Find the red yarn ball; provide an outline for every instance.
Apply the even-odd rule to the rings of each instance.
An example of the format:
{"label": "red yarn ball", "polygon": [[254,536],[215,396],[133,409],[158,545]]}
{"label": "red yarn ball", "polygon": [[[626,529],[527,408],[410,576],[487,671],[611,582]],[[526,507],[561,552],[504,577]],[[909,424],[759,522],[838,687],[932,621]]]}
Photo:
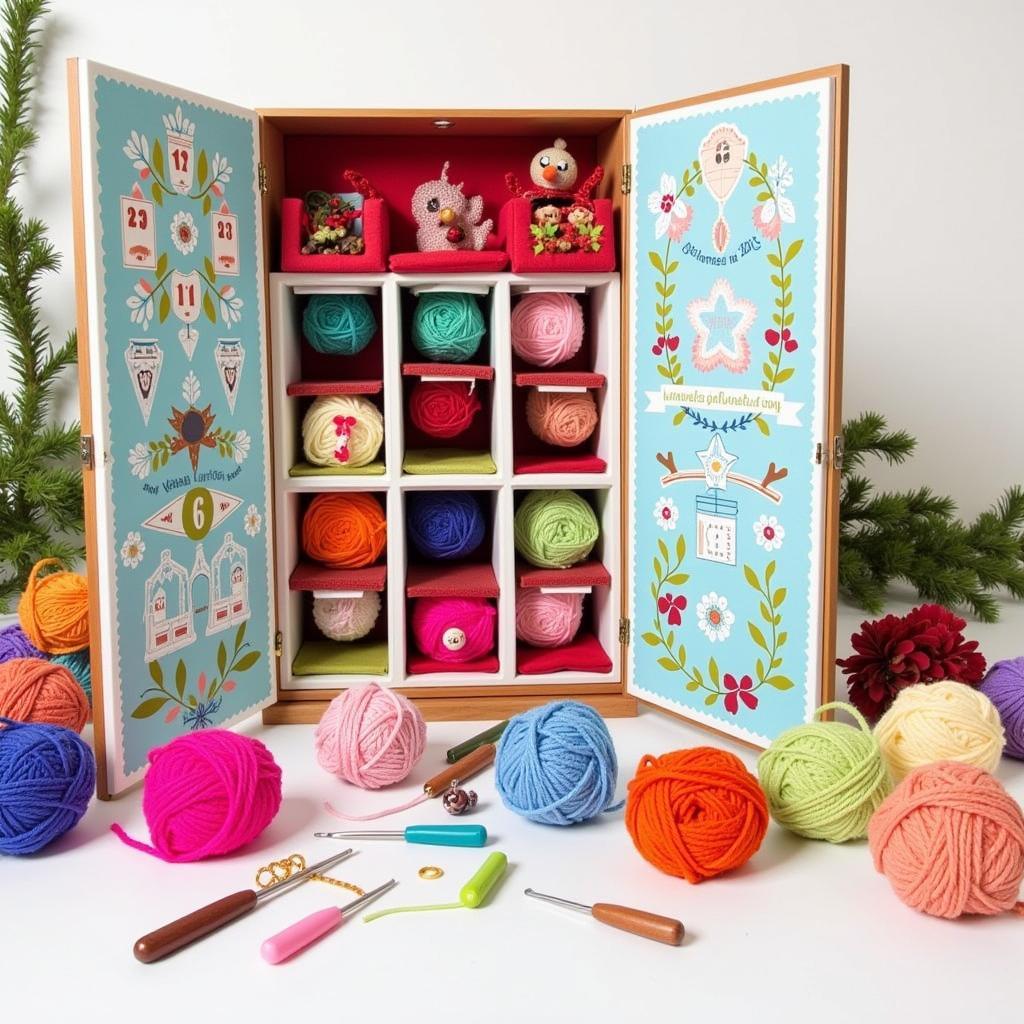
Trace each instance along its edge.
{"label": "red yarn ball", "polygon": [[409,404],[410,417],[414,425],[426,435],[437,438],[453,438],[464,432],[471,424],[481,405],[475,389],[471,390],[465,382],[448,382],[420,381],[414,387],[410,395]]}

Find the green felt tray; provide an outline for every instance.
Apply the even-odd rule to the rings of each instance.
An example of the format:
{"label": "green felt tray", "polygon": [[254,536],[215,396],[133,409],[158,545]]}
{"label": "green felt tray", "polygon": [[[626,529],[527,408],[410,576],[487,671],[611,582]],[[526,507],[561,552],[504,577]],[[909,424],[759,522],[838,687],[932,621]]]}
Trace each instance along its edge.
{"label": "green felt tray", "polygon": [[403,471],[408,474],[417,475],[440,475],[449,474],[472,475],[491,475],[496,473],[496,466],[490,454],[486,452],[474,452],[455,449],[424,449],[407,451],[403,463]]}
{"label": "green felt tray", "polygon": [[293,676],[328,675],[386,675],[388,666],[387,641],[367,641],[337,642],[324,640],[304,642],[293,662],[292,669]]}
{"label": "green felt tray", "polygon": [[378,460],[360,467],[339,466],[315,466],[305,461],[297,463],[290,468],[289,473],[290,477],[347,476],[367,475],[374,476],[384,475],[386,471],[385,465],[383,461]]}

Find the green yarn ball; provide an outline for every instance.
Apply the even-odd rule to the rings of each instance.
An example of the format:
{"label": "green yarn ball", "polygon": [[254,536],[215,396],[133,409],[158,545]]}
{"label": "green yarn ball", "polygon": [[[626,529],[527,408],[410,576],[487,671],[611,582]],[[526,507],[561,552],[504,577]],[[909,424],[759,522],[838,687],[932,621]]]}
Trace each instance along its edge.
{"label": "green yarn ball", "polygon": [[543,568],[565,568],[585,560],[591,552],[600,534],[597,518],[591,506],[575,492],[564,490],[538,490],[528,493],[516,512],[514,520],[514,534],[515,546],[520,555],[532,565]]}
{"label": "green yarn ball", "polygon": [[69,671],[82,688],[90,704],[92,703],[91,676],[91,669],[89,651],[87,649],[71,653],[55,656],[50,659],[53,663],[62,665]]}
{"label": "green yarn ball", "polygon": [[412,326],[412,343],[416,350],[431,361],[451,363],[466,363],[478,350],[485,331],[484,319],[475,297],[466,293],[429,292],[420,296],[414,314]]}
{"label": "green yarn ball", "polygon": [[833,721],[815,721],[794,727],[779,735],[758,759],[758,774],[772,817],[782,826],[802,836],[839,843],[866,836],[871,816],[892,789],[892,783],[877,740],[863,716],[852,706],[839,702],[823,705],[814,717],[829,709],[844,710],[856,720],[859,727]]}
{"label": "green yarn ball", "polygon": [[318,352],[334,355],[355,355],[367,347],[377,331],[377,323],[372,309],[366,297],[360,294],[312,295],[303,313],[303,332],[310,345]]}

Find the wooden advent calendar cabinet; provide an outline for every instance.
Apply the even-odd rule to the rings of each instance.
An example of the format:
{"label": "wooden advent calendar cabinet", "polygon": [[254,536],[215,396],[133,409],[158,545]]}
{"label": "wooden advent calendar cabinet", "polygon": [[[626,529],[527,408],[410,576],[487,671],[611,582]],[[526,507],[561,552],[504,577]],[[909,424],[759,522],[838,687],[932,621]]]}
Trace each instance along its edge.
{"label": "wooden advent calendar cabinet", "polygon": [[[555,698],[581,699],[610,715],[633,714],[639,699],[760,747],[831,695],[837,545],[847,69],[832,67],[645,110],[246,110],[85,61],[69,63],[82,421],[96,731],[101,796],[119,792],[142,775],[148,750],[189,729],[228,724],[261,708],[267,722],[315,722],[340,689],[372,679],[414,698],[427,718],[495,719]],[[511,201],[504,174],[526,179],[530,158],[562,137],[585,175],[603,165],[595,208],[608,227],[592,266],[532,252],[528,200]],[[500,227],[490,253],[510,253],[512,266],[438,273],[392,257],[416,250],[410,193],[445,163]],[[329,571],[303,555],[299,524],[313,495],[337,489],[371,493],[387,513],[387,553],[369,570]],[[513,514],[527,491],[571,488],[592,504],[602,528],[599,543],[583,566],[542,572],[523,563],[513,546]],[[373,466],[345,474],[304,463],[300,420],[316,395],[366,394],[384,414],[384,445]],[[417,657],[408,631],[411,601],[435,594],[486,597],[498,608],[494,654],[470,666],[437,666]],[[318,273],[299,251],[294,201],[313,188],[342,193],[347,168],[359,170],[382,195],[363,207],[366,253]],[[406,542],[405,506],[418,491],[473,491],[488,515],[485,545],[469,565],[425,563]],[[408,421],[408,390],[417,379],[452,373],[476,388],[483,407],[469,440],[474,456],[432,474],[421,456],[430,443]],[[424,291],[469,291],[480,305],[488,330],[472,366],[431,367],[411,348],[409,323]],[[510,348],[511,313],[523,296],[538,291],[570,292],[584,309],[585,343],[570,363],[542,370],[522,362]],[[321,356],[303,340],[302,314],[312,295],[365,294],[379,326],[368,348],[355,357]],[[584,593],[584,621],[574,642],[541,661],[515,635],[515,595],[531,586]],[[527,430],[524,409],[529,389],[592,391],[600,414],[599,427],[579,451],[551,450]],[[346,645],[321,637],[310,614],[314,595],[354,595],[379,590],[383,608],[370,636]]]}

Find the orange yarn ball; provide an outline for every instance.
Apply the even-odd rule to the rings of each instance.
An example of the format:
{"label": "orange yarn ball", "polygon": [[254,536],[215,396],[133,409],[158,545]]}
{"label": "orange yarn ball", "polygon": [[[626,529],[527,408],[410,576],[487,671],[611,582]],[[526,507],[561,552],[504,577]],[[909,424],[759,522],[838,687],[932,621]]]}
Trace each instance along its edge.
{"label": "orange yarn ball", "polygon": [[909,773],[879,807],[869,823],[868,837],[876,869],[887,877],[897,896],[908,906],[931,915],[951,919],[966,914],[994,914],[1012,910],[1024,915],[1024,902],[1018,902],[1024,873],[1024,814],[999,781],[978,767],[948,760],[925,765]]}
{"label": "orange yarn ball", "polygon": [[79,734],[87,722],[89,711],[88,699],[72,674],[63,666],[38,658],[19,658],[0,664],[0,716],[26,723],[42,723],[65,727]]}
{"label": "orange yarn ball", "polygon": [[645,754],[627,788],[626,825],[637,849],[644,858],[661,871],[696,883],[741,866],[757,851],[766,833],[769,817],[767,803],[756,779],[735,755],[717,748],[699,747],[672,752],[657,758]]}
{"label": "orange yarn ball", "polygon": [[60,566],[58,558],[40,560],[33,568],[18,609],[22,628],[31,641],[39,650],[49,654],[70,654],[81,650],[89,646],[89,604],[88,583],[84,576],[63,570],[40,576],[41,570],[52,565]]}
{"label": "orange yarn ball", "polygon": [[304,516],[302,527],[302,544],[307,555],[331,568],[361,568],[374,564],[386,547],[386,518],[379,503],[371,495],[362,493],[319,494],[311,503]]}

